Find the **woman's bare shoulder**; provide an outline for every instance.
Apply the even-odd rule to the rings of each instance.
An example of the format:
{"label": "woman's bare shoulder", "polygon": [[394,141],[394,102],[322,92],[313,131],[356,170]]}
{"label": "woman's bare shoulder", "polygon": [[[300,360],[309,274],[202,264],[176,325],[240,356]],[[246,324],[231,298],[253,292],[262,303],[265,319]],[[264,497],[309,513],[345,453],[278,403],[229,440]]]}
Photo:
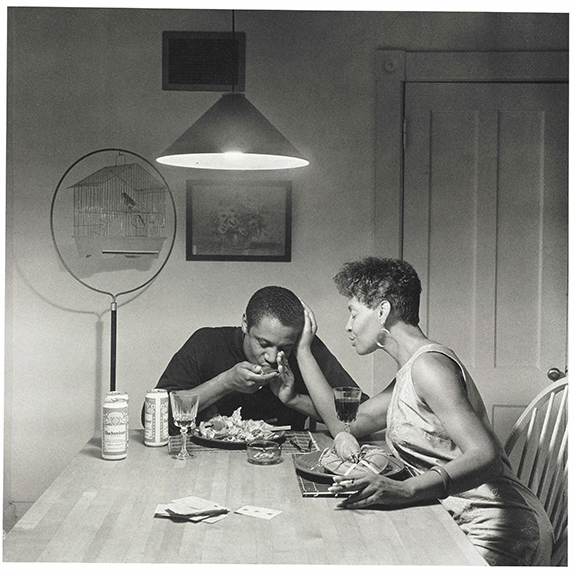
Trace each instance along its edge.
{"label": "woman's bare shoulder", "polygon": [[412,380],[417,391],[425,395],[430,392],[437,391],[447,388],[456,388],[462,390],[461,385],[464,384],[464,377],[461,368],[455,360],[442,352],[433,350],[420,355],[413,363],[411,372]]}

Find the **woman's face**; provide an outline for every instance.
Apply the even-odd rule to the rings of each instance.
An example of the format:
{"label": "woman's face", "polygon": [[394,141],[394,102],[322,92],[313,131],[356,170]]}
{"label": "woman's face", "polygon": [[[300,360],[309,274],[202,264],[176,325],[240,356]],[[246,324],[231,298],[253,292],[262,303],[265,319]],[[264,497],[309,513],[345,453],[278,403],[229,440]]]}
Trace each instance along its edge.
{"label": "woman's face", "polygon": [[356,350],[359,355],[366,355],[378,349],[377,342],[377,335],[381,331],[382,327],[377,309],[374,310],[359,302],[355,296],[348,301],[348,307],[350,314],[345,329],[351,341],[352,345]]}

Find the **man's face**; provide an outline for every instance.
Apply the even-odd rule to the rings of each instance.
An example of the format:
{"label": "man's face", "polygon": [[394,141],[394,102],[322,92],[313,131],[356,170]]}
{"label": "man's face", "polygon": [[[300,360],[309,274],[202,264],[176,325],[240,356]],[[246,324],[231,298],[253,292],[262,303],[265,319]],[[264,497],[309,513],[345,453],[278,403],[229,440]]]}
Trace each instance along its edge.
{"label": "man's face", "polygon": [[245,315],[242,321],[242,329],[244,333],[243,349],[246,357],[250,362],[263,366],[277,367],[277,355],[282,350],[288,357],[291,352],[300,334],[300,330],[296,328],[284,326],[277,318],[270,316],[263,317],[256,325],[251,326],[248,331]]}

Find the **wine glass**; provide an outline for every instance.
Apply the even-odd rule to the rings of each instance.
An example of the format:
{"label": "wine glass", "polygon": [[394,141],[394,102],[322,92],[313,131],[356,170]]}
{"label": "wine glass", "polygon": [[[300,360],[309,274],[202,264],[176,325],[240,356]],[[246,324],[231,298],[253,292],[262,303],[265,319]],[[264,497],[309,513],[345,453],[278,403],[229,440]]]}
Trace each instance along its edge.
{"label": "wine glass", "polygon": [[361,389],[353,387],[337,387],[333,389],[336,411],[338,419],[343,423],[345,431],[349,433],[351,424],[356,418],[361,398]]}
{"label": "wine glass", "polygon": [[197,414],[199,402],[199,396],[191,390],[178,390],[170,392],[170,399],[174,423],[180,428],[182,440],[182,444],[180,452],[174,457],[179,460],[185,460],[188,458],[196,457],[187,453],[186,447],[187,433],[189,428],[195,425],[195,421]]}

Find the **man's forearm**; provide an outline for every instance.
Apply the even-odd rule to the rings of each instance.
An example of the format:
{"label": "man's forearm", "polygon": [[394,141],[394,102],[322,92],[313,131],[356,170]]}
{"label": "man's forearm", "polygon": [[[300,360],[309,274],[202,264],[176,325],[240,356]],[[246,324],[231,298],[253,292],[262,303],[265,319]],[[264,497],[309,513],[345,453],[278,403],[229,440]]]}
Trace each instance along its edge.
{"label": "man's forearm", "polygon": [[204,410],[230,393],[231,389],[229,376],[226,371],[197,386],[192,390],[200,396],[198,411]]}
{"label": "man's forearm", "polygon": [[231,384],[229,376],[226,371],[211,379],[194,387],[190,388],[191,383],[183,383],[176,381],[171,381],[167,375],[162,377],[158,385],[159,388],[164,388],[169,392],[175,390],[190,389],[200,396],[200,400],[198,408],[198,412],[206,409],[231,392]]}

